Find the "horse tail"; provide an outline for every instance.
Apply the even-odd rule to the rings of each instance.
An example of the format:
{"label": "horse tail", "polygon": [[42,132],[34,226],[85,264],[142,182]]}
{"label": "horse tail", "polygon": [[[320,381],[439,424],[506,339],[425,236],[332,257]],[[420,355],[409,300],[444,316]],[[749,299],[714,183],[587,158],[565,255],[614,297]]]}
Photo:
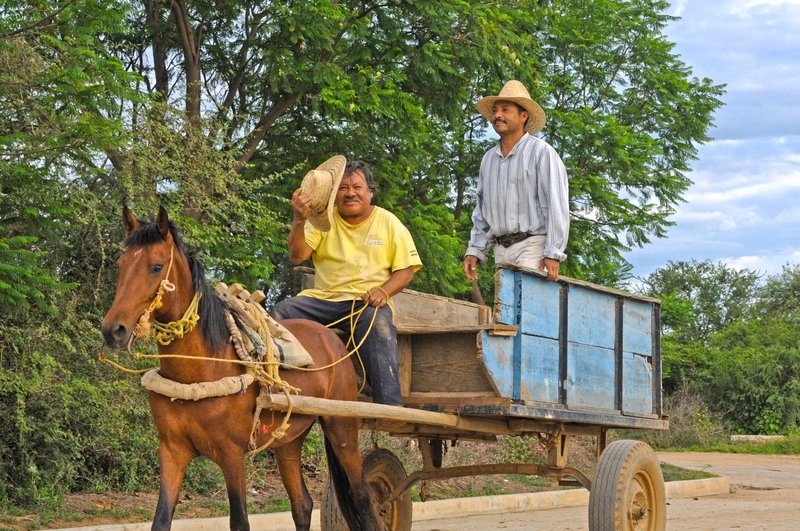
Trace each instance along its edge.
{"label": "horse tail", "polygon": [[[328,465],[329,475],[336,497],[340,511],[351,531],[361,531],[372,527],[369,522],[362,522],[361,515],[351,493],[351,485],[344,468],[335,453],[327,437],[324,437],[325,447]],[[369,486],[362,472],[362,484],[368,493]]]}

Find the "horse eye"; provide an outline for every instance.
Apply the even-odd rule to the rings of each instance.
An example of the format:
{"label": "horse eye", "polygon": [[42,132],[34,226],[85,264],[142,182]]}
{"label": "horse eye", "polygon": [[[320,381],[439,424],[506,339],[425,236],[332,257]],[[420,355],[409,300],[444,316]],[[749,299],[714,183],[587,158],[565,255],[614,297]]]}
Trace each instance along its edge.
{"label": "horse eye", "polygon": [[151,267],[151,272],[156,273],[160,272],[163,268],[163,264],[156,264]]}

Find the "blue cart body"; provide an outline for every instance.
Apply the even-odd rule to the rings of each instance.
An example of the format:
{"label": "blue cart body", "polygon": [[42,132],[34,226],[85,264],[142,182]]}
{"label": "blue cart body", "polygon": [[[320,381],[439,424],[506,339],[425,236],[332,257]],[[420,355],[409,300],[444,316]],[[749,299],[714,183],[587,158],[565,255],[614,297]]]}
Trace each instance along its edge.
{"label": "blue cart body", "polygon": [[435,327],[446,318],[436,315],[434,305],[414,303],[414,307],[428,306],[430,328],[397,326],[405,337],[405,349],[401,341],[401,373],[409,402],[424,405],[430,410],[451,411],[472,415],[505,416],[621,428],[668,429],[668,421],[662,416],[659,300],[562,277],[556,282],[548,281],[541,272],[506,266],[497,269],[495,284],[495,304],[488,323],[477,327],[449,325],[446,331]]}

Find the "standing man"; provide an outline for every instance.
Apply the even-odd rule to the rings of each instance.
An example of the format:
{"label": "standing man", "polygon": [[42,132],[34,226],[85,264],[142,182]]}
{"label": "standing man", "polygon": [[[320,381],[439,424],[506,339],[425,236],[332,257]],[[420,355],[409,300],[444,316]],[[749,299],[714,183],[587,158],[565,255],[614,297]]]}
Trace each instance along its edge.
{"label": "standing man", "polygon": [[[292,196],[293,221],[288,240],[290,259],[296,265],[311,257],[315,268],[315,287],[279,303],[274,309],[275,316],[282,319],[306,318],[328,325],[352,313],[354,300],[356,310],[367,305],[356,326],[355,343],[359,344],[369,328],[375,314],[375,320],[364,342],[359,349],[374,402],[402,406],[397,355],[397,331],[393,323],[393,309],[391,297],[406,287],[422,264],[409,231],[392,213],[371,203],[377,189],[370,169],[364,162],[352,161],[345,165],[345,158],[338,155],[307,174],[301,186]],[[350,335],[349,319],[336,326]]]}
{"label": "standing man", "polygon": [[545,269],[550,280],[557,280],[561,262],[567,258],[564,252],[567,242],[569,227],[568,185],[565,166],[556,151],[544,141],[532,135],[541,130],[546,120],[545,113],[519,81],[512,80],[507,82],[498,95],[483,98],[477,104],[478,111],[490,122],[500,138],[497,146],[489,150],[482,159],[477,187],[477,203],[472,215],[473,226],[463,266],[467,278],[472,281],[477,280],[476,267],[486,263],[486,252],[495,245],[495,263],[509,263],[535,269]]}

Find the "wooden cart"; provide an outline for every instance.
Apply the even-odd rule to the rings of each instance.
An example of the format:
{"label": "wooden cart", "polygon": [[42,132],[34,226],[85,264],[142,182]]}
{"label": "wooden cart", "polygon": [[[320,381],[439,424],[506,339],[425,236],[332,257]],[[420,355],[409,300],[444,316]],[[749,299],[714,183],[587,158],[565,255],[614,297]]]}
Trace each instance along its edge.
{"label": "wooden cart", "polygon": [[[590,491],[589,529],[664,529],[666,517],[663,477],[655,454],[645,442],[621,439],[607,445],[606,432],[613,428],[668,430],[668,420],[662,414],[659,300],[563,277],[550,283],[541,272],[504,265],[496,272],[494,308],[407,290],[395,296],[401,386],[406,408],[361,402],[355,403],[292,396],[292,409],[298,413],[361,417],[363,427],[418,439],[424,467],[407,475],[400,460],[386,449],[371,450],[365,457],[365,471],[380,500],[387,523],[392,530],[410,530],[412,506],[408,488],[418,481],[488,474],[533,474],[557,477],[562,484],[582,485]],[[453,440],[495,441],[498,435],[518,436],[536,434],[547,443],[548,464],[498,463],[442,468],[443,444]],[[577,436],[595,436],[599,459],[593,479],[568,464],[571,437]],[[343,529],[334,494],[326,492],[322,512],[322,529]],[[287,407],[284,395],[272,395],[276,408]]]}

